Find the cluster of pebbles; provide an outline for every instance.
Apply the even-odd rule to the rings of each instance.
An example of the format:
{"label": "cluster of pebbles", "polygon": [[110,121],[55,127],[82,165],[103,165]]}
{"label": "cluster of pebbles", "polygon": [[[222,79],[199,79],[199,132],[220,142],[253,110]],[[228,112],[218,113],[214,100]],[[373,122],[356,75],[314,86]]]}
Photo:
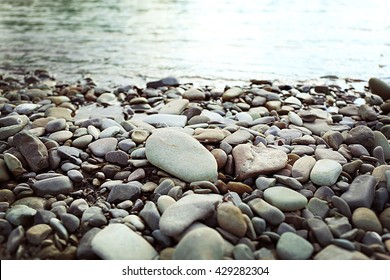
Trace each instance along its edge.
{"label": "cluster of pebbles", "polygon": [[0,259],[229,259],[244,260],[267,259],[390,259],[390,144],[390,85],[376,78],[371,78],[369,82],[339,79],[331,76],[290,85],[279,81],[253,80],[245,86],[218,88],[211,86],[197,87],[192,84],[180,84],[174,77],[148,83],[144,89],[131,85],[108,89],[100,87],[90,78],[73,83],[58,83],[47,71],[39,70],[24,76],[0,75]]}

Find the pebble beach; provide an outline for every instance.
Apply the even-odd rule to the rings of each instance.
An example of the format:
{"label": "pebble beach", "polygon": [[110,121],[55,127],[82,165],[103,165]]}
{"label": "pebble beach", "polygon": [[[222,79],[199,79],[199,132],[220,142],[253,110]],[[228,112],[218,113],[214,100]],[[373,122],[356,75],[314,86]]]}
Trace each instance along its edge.
{"label": "pebble beach", "polygon": [[373,77],[367,80],[341,79],[335,76],[325,76],[317,79],[287,83],[277,80],[251,80],[245,85],[199,86],[170,77],[148,82],[143,87],[129,84],[112,88],[101,87],[92,77],[72,82],[57,81],[46,69],[21,74],[0,73],[0,259],[32,260],[36,259],[79,260],[91,259],[120,260],[381,260],[390,258],[390,143],[390,85],[385,81]]}

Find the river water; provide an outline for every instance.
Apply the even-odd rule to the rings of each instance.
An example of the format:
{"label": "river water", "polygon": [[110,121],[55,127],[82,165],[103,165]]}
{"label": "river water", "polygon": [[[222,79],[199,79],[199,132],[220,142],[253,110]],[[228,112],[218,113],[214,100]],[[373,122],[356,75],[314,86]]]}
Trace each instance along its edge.
{"label": "river water", "polygon": [[327,75],[368,80],[372,76],[390,80],[390,27],[389,4],[382,0],[312,0],[247,0],[243,1],[223,0],[115,0],[0,0],[0,70],[45,68],[56,74],[58,78],[74,80],[86,74],[91,74],[96,80],[109,83],[120,83],[132,81],[144,82],[168,76],[178,77],[182,81],[202,80],[208,83],[246,81],[250,79],[309,79]]}

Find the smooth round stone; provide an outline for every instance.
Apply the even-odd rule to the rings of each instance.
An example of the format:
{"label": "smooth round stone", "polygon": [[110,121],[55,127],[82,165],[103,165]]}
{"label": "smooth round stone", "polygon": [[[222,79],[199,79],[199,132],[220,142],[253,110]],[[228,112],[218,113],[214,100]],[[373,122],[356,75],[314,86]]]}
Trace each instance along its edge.
{"label": "smooth round stone", "polygon": [[66,127],[66,120],[62,118],[58,119],[55,119],[50,121],[46,124],[45,128],[47,132],[52,133],[58,131],[64,130]]}
{"label": "smooth round stone", "polygon": [[315,152],[315,154],[316,160],[327,159],[333,160],[336,161],[342,165],[347,163],[347,161],[345,157],[341,154],[339,152],[328,149],[319,149],[317,148]]}
{"label": "smooth round stone", "polygon": [[159,228],[160,213],[159,212],[154,202],[150,201],[147,201],[142,209],[139,214],[139,217],[142,218],[151,230],[155,230]]}
{"label": "smooth round stone", "polygon": [[348,218],[350,218],[352,215],[352,213],[348,204],[345,200],[337,196],[332,196],[331,203],[332,201],[333,206],[337,208],[340,213]]}
{"label": "smooth round stone", "polygon": [[12,205],[12,206],[21,205],[25,205],[38,211],[39,210],[43,210],[47,204],[47,201],[43,198],[39,197],[35,197],[31,196],[32,197],[26,197],[16,200]]}
{"label": "smooth round stone", "polygon": [[159,197],[157,201],[157,207],[160,213],[163,214],[167,208],[176,203],[175,199],[168,195],[163,195]]}
{"label": "smooth round stone", "polygon": [[329,207],[327,201],[320,199],[316,197],[312,197],[309,201],[307,205],[307,209],[311,212],[316,216],[318,216],[322,218],[325,218],[327,215],[329,211]]}
{"label": "smooth round stone", "polygon": [[105,217],[103,212],[101,208],[96,206],[91,206],[82,213],[81,222],[81,223],[85,224],[86,222],[89,226],[94,227],[99,227],[107,224],[107,218]]}
{"label": "smooth round stone", "polygon": [[145,224],[144,222],[139,216],[131,214],[124,217],[124,222],[128,223],[132,225],[139,231],[143,231],[145,228]]}
{"label": "smooth round stone", "polygon": [[8,237],[6,245],[6,250],[9,254],[13,254],[19,247],[22,241],[25,234],[25,232],[24,228],[20,225],[16,227],[16,228],[12,230]]}
{"label": "smooth round stone", "polygon": [[21,104],[17,105],[14,109],[14,113],[15,112],[19,114],[22,114],[27,115],[32,113],[41,107],[43,106],[39,104],[27,103],[25,104]]}
{"label": "smooth round stone", "polygon": [[254,136],[249,132],[246,130],[240,129],[238,130],[225,138],[221,141],[227,143],[231,145],[236,145],[245,143],[254,138]]}
{"label": "smooth round stone", "polygon": [[327,246],[322,250],[314,256],[314,260],[369,260],[369,257],[358,251],[351,251],[341,248],[338,246],[332,244]]}
{"label": "smooth round stone", "polygon": [[170,127],[183,127],[186,125],[187,121],[187,117],[183,115],[168,114],[164,114],[160,113],[161,114],[156,114],[150,115],[144,118],[143,120],[145,123],[157,126],[161,126],[162,125]]}
{"label": "smooth round stone", "polygon": [[67,121],[71,121],[73,118],[71,115],[72,111],[70,109],[61,107],[53,107],[46,109],[45,114],[46,117],[54,117],[58,119],[63,118]]}
{"label": "smooth round stone", "polygon": [[385,209],[380,213],[379,218],[379,219],[383,227],[389,230],[390,228],[390,207]]}
{"label": "smooth round stone", "polygon": [[146,156],[149,162],[155,166],[171,174],[184,181],[188,182],[201,181],[205,180],[213,182],[217,181],[217,162],[212,154],[194,138],[183,132],[167,128],[155,130],[151,136],[147,139],[145,147]]}
{"label": "smooth round stone", "polygon": [[250,247],[247,244],[241,243],[235,246],[233,250],[233,256],[234,260],[254,260],[254,254]]}
{"label": "smooth round stone", "polygon": [[384,101],[385,100],[390,99],[390,85],[385,82],[377,78],[373,78],[375,77],[369,79],[369,86],[372,92],[373,93],[382,97]]}
{"label": "smooth round stone", "polygon": [[128,154],[120,150],[115,150],[117,151],[111,151],[106,153],[105,158],[105,160],[111,163],[116,164],[120,166],[125,166],[128,164],[128,160],[129,158]]}
{"label": "smooth round stone", "polygon": [[223,101],[227,101],[238,97],[239,96],[243,93],[243,90],[241,88],[237,87],[234,87],[230,88],[223,93],[222,96]]}
{"label": "smooth round stone", "polygon": [[136,147],[136,143],[133,140],[129,139],[125,139],[121,141],[118,144],[118,148],[126,152],[127,152],[132,149]]}
{"label": "smooth round stone", "polygon": [[142,129],[137,129],[139,128],[135,129],[131,132],[131,138],[135,143],[139,144],[144,143],[147,138],[149,137],[150,133],[149,131]]}
{"label": "smooth round stone", "polygon": [[304,208],[307,204],[307,198],[298,192],[285,187],[280,187],[276,186],[272,187],[266,189],[263,194],[266,201],[279,209],[283,211],[293,211],[298,210]]}
{"label": "smooth round stone", "polygon": [[218,168],[218,170],[224,167],[227,161],[227,155],[225,151],[221,149],[217,148],[212,150],[211,153],[214,157],[216,160]]}
{"label": "smooth round stone", "polygon": [[259,175],[273,173],[285,167],[287,163],[288,158],[286,153],[280,150],[262,147],[258,147],[250,144],[240,144],[235,147],[232,152],[235,164],[235,168],[236,176],[237,180],[244,180],[250,177],[254,177]]}
{"label": "smooth round stone", "polygon": [[206,116],[197,115],[195,116],[194,116],[190,119],[188,120],[187,124],[189,125],[193,125],[207,123],[210,121],[210,118]]}
{"label": "smooth round stone", "polygon": [[339,149],[339,147],[344,141],[342,134],[338,131],[327,131],[322,137],[328,144],[332,149],[337,150]]}
{"label": "smooth round stone", "polygon": [[317,240],[319,244],[323,247],[324,247],[330,244],[333,238],[333,237],[332,233],[326,223],[320,219],[314,218],[310,218],[306,220],[307,224]]}
{"label": "smooth round stone", "polygon": [[173,99],[162,107],[159,112],[159,114],[166,114],[179,115],[182,113],[189,103],[189,100],[185,99]]}
{"label": "smooth round stone", "polygon": [[102,259],[107,260],[153,260],[158,254],[154,248],[141,236],[133,231],[128,227],[122,224],[110,224],[94,236],[91,242],[93,252]]}
{"label": "smooth round stone", "polygon": [[289,260],[306,260],[310,258],[314,251],[314,247],[310,242],[298,235],[294,233],[290,232],[284,232],[280,237],[277,243],[276,248],[276,253],[280,259]]}
{"label": "smooth round stone", "polygon": [[373,132],[374,136],[374,140],[373,147],[381,146],[383,149],[384,157],[386,161],[389,161],[390,159],[390,145],[386,137],[379,131],[375,131]]}
{"label": "smooth round stone", "polygon": [[0,182],[4,182],[9,181],[11,177],[10,176],[9,171],[5,162],[3,159],[0,159]]}
{"label": "smooth round stone", "polygon": [[203,143],[218,143],[226,137],[226,133],[224,131],[217,129],[203,129],[205,130],[200,130],[200,132],[198,134],[197,131],[199,130],[194,131],[197,133],[194,135],[194,138]]}
{"label": "smooth round stone", "polygon": [[250,193],[254,190],[248,185],[240,182],[230,181],[226,186],[228,190],[228,191],[237,193],[237,194],[241,195],[245,193]]}
{"label": "smooth round stone", "polygon": [[75,199],[70,205],[68,211],[68,213],[74,214],[75,216],[80,217],[82,216],[83,212],[89,208],[89,207],[88,203],[83,199],[81,198],[79,199]]}
{"label": "smooth round stone", "polygon": [[64,142],[71,138],[72,138],[73,134],[71,131],[67,131],[61,130],[63,131],[57,131],[50,134],[48,138],[57,142],[60,143]]}
{"label": "smooth round stone", "polygon": [[7,221],[16,226],[22,225],[26,226],[32,222],[37,211],[36,210],[25,205],[15,205],[10,209],[6,212],[5,217]]}
{"label": "smooth round stone", "polygon": [[108,152],[113,151],[115,150],[118,142],[119,141],[115,138],[110,137],[108,138],[99,139],[89,144],[88,147],[92,152],[95,156],[100,157],[104,157]]}
{"label": "smooth round stone", "polygon": [[101,139],[111,137],[113,137],[121,132],[121,128],[117,126],[113,126],[109,127],[100,132],[99,137]]}
{"label": "smooth round stone", "polygon": [[271,187],[275,186],[276,182],[276,178],[271,178],[260,176],[256,179],[255,184],[257,188],[257,189],[262,190],[262,191],[270,187]]}
{"label": "smooth round stone", "polygon": [[184,236],[179,242],[173,255],[173,260],[219,260],[223,258],[224,252],[224,240],[219,233],[215,230],[208,227],[201,227],[192,230],[186,234]]}
{"label": "smooth round stone", "polygon": [[77,182],[82,182],[84,180],[84,176],[83,175],[80,171],[73,169],[74,170],[70,170],[67,172],[67,176],[74,182],[79,183]]}
{"label": "smooth round stone", "polygon": [[112,187],[109,194],[106,200],[110,203],[118,203],[127,200],[135,201],[141,194],[141,184],[137,182],[128,182],[130,183],[122,184],[117,184]]}
{"label": "smooth round stone", "polygon": [[217,220],[220,227],[225,230],[239,237],[243,237],[247,230],[247,225],[242,214],[241,210],[237,207],[231,204],[227,203],[220,203],[217,209]]}
{"label": "smooth round stone", "polygon": [[352,224],[356,227],[364,230],[365,231],[372,231],[376,232],[380,234],[382,233],[382,226],[378,218],[375,213],[371,209],[363,207],[360,207],[355,210],[352,215]]}
{"label": "smooth round stone", "polygon": [[80,225],[80,219],[74,215],[69,213],[61,213],[60,216],[62,224],[65,226],[66,230],[70,233],[72,233],[76,231]]}
{"label": "smooth round stone", "polygon": [[49,222],[50,225],[56,232],[61,239],[68,240],[69,236],[69,235],[65,227],[61,222],[59,219],[55,218],[51,218]]}
{"label": "smooth round stone", "polygon": [[33,226],[26,231],[26,238],[28,242],[32,244],[37,245],[41,244],[43,240],[45,240],[50,233],[52,232],[52,228],[49,225],[45,224],[39,224]]}
{"label": "smooth round stone", "polygon": [[13,138],[13,143],[23,156],[26,160],[28,164],[32,171],[36,172],[49,167],[49,160],[47,148],[39,138],[25,131],[17,133]]}
{"label": "smooth round stone", "polygon": [[369,150],[373,147],[374,143],[375,135],[374,137],[374,132],[369,128],[366,126],[360,125],[351,129],[347,134],[347,136],[345,142],[348,144],[360,144],[362,145]]}
{"label": "smooth round stone", "polygon": [[347,191],[342,194],[341,198],[346,201],[351,209],[353,210],[359,207],[365,207],[370,208],[374,200],[375,193],[375,189],[377,184],[377,181],[374,176],[365,174],[366,175],[360,175],[355,178],[350,185]]}
{"label": "smooth round stone", "polygon": [[9,153],[4,153],[4,160],[6,164],[9,171],[16,177],[26,172],[26,171],[23,166],[19,159],[15,156]]}
{"label": "smooth round stone", "polygon": [[316,162],[316,161],[313,157],[309,156],[304,156],[295,161],[295,162],[292,167],[292,174],[291,172],[292,177],[297,179],[298,181],[303,183],[309,181],[311,171],[314,166]]}
{"label": "smooth round stone", "polygon": [[303,127],[304,127],[310,130],[314,135],[321,136],[324,132],[331,131],[332,129],[329,125],[327,121],[322,119],[317,119],[313,122],[304,122]]}
{"label": "smooth round stone", "polygon": [[336,183],[337,180],[340,175],[342,170],[342,166],[337,162],[333,160],[327,159],[321,159],[316,162],[313,168],[310,173],[310,180],[315,184],[321,186],[330,186]]}
{"label": "smooth round stone", "polygon": [[204,195],[200,194],[191,194],[186,196],[185,196],[169,207],[165,210],[160,219],[159,225],[160,229],[165,235],[172,236],[178,236],[195,221],[204,219],[212,215],[215,211],[215,204],[222,201],[222,196],[215,194],[208,194]]}
{"label": "smooth round stone", "polygon": [[204,100],[206,96],[204,92],[198,89],[194,88],[189,88],[191,89],[186,90],[182,95],[183,98],[191,101],[195,101]]}
{"label": "smooth round stone", "polygon": [[303,121],[301,117],[297,114],[294,112],[289,112],[288,114],[288,118],[290,122],[291,123],[298,126],[302,126],[303,125]]}
{"label": "smooth round stone", "polygon": [[0,189],[0,202],[9,202],[7,203],[12,204],[15,200],[15,195],[11,190],[7,189]]}
{"label": "smooth round stone", "polygon": [[67,194],[73,191],[73,184],[69,177],[65,176],[56,176],[58,177],[53,177],[41,180],[34,182],[33,187],[32,187],[35,193],[39,196],[50,195],[55,196],[59,194]]}
{"label": "smooth round stone", "polygon": [[268,203],[264,200],[260,198],[256,198],[252,200],[250,200],[247,204],[251,207],[252,211],[272,225],[278,225],[284,221],[285,220],[285,216],[283,212],[281,210],[274,206]]}
{"label": "smooth round stone", "polygon": [[97,99],[96,102],[100,103],[101,104],[110,105],[114,105],[116,103],[117,99],[115,95],[116,94],[106,92],[106,93],[101,94]]}

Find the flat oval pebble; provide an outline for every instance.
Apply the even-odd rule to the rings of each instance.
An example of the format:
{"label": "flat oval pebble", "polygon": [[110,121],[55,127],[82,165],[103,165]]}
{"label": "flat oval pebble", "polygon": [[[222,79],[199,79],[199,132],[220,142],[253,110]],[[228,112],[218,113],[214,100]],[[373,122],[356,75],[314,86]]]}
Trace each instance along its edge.
{"label": "flat oval pebble", "polygon": [[317,161],[311,171],[310,176],[310,180],[315,184],[321,186],[330,186],[334,184],[337,180],[342,170],[342,166],[337,162],[333,160],[327,159],[322,159]]}
{"label": "flat oval pebble", "polygon": [[177,236],[181,233],[194,222],[208,217],[215,212],[215,204],[222,201],[222,196],[215,194],[192,194],[186,196],[182,198],[174,204],[167,208],[162,215],[159,224],[160,230],[165,234],[169,236]]}
{"label": "flat oval pebble", "polygon": [[218,206],[217,211],[217,220],[220,227],[229,232],[239,237],[243,237],[248,229],[241,211],[239,208],[231,204],[223,203]]}
{"label": "flat oval pebble", "polygon": [[307,198],[298,192],[285,187],[279,187],[278,186],[267,188],[264,192],[264,197],[265,201],[266,201],[279,209],[283,211],[293,211],[298,210],[304,208],[307,204]]}
{"label": "flat oval pebble", "polygon": [[285,216],[282,211],[268,203],[264,200],[260,198],[256,198],[246,203],[249,205],[253,212],[254,212],[259,216],[264,219],[269,223],[273,225],[277,225],[281,223],[285,220]]}
{"label": "flat oval pebble", "polygon": [[43,196],[47,194],[53,195],[54,196],[60,194],[67,194],[73,191],[73,184],[69,177],[65,176],[56,176],[58,177],[54,177],[41,180],[35,182],[32,187],[35,192],[38,196]]}
{"label": "flat oval pebble", "polygon": [[314,256],[314,260],[370,260],[367,256],[362,253],[358,251],[350,251],[339,247],[335,245],[331,244],[326,247]]}
{"label": "flat oval pebble", "polygon": [[157,256],[157,252],[143,237],[133,231],[128,227],[122,224],[110,224],[94,236],[91,242],[93,252],[102,259],[107,260],[152,260]]}
{"label": "flat oval pebble", "polygon": [[176,130],[168,129],[165,128],[154,131],[151,136],[147,139],[145,147],[146,149],[146,156],[149,162],[159,168],[187,182],[200,181],[205,180],[213,182],[217,181],[217,164],[213,155],[195,139],[187,134]]}
{"label": "flat oval pebble", "polygon": [[89,144],[88,147],[92,152],[95,156],[100,157],[104,157],[108,152],[113,151],[115,150],[118,142],[119,141],[115,138],[109,137],[107,138],[99,139]]}
{"label": "flat oval pebble", "polygon": [[224,240],[220,234],[215,230],[211,228],[207,227],[200,227],[202,228],[193,229],[188,233],[181,239],[176,247],[173,257],[174,260],[219,260],[223,258],[224,252]]}
{"label": "flat oval pebble", "polygon": [[277,243],[276,247],[276,251],[278,255],[281,259],[290,260],[308,260],[314,251],[314,246],[308,241],[300,236],[294,233],[290,232],[284,232],[280,237]]}
{"label": "flat oval pebble", "polygon": [[375,212],[368,208],[364,207],[360,207],[356,209],[355,209],[352,215],[352,222],[355,227],[362,229],[365,231],[373,231],[378,233],[382,233],[382,226],[378,218],[375,213]]}

